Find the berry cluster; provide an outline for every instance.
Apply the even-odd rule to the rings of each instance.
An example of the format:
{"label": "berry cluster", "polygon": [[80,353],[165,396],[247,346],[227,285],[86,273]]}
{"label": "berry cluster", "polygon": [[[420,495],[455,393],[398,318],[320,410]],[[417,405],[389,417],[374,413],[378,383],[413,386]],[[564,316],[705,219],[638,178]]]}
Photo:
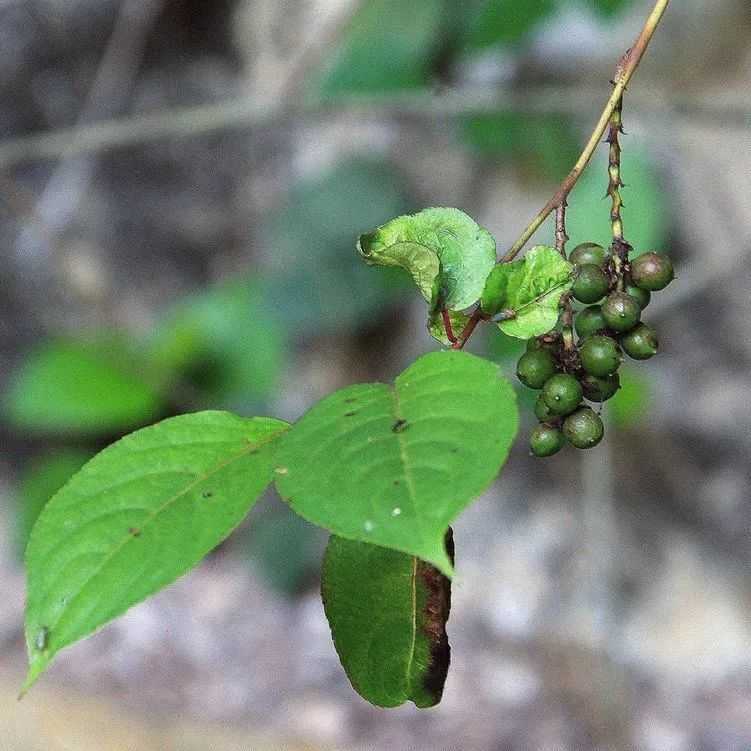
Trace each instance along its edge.
{"label": "berry cluster", "polygon": [[[541,458],[557,453],[567,441],[579,449],[593,448],[602,439],[604,430],[601,418],[584,400],[600,404],[614,396],[620,386],[618,370],[623,360],[623,352],[635,360],[646,360],[658,352],[657,332],[640,320],[642,311],[650,302],[651,293],[667,286],[673,279],[673,266],[666,256],[651,251],[629,261],[629,246],[623,242],[615,242],[609,251],[594,243],[582,243],[572,251],[569,258],[575,269],[575,279],[571,294],[574,299],[587,305],[577,313],[574,320],[570,299],[563,301],[563,313],[556,329],[528,342],[527,350],[517,363],[517,376],[524,385],[541,391],[535,406],[535,413],[540,423],[531,434],[531,451]],[[574,342],[573,330],[579,338]]]}

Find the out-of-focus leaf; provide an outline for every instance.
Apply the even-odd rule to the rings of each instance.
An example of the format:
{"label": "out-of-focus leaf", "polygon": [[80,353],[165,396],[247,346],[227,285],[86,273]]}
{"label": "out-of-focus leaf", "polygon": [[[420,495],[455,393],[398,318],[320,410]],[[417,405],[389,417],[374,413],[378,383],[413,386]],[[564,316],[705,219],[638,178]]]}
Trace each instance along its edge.
{"label": "out-of-focus leaf", "polygon": [[632,0],[584,0],[586,5],[591,7],[601,16],[607,18],[611,18],[625,9],[632,4]]}
{"label": "out-of-focus leaf", "polygon": [[276,503],[282,508],[274,509],[274,513],[254,518],[249,535],[248,548],[250,556],[263,577],[273,588],[287,595],[295,595],[312,575],[317,576],[325,533],[290,510],[286,505]]}
{"label": "out-of-focus leaf", "polygon": [[386,305],[402,296],[408,285],[403,273],[397,270],[374,275],[353,252],[353,240],[366,230],[404,211],[406,202],[402,181],[388,163],[354,160],[342,164],[318,180],[301,184],[292,191],[285,206],[273,216],[267,227],[266,239],[272,251],[266,295],[275,312],[291,330],[305,333],[353,328],[365,322]]}
{"label": "out-of-focus leaf", "polygon": [[152,420],[163,407],[163,397],[144,375],[146,366],[142,356],[124,336],[103,334],[91,341],[64,339],[46,341],[30,353],[16,374],[4,399],[5,412],[16,426],[30,430],[99,433],[125,430]]}
{"label": "out-of-focus leaf", "polygon": [[[322,594],[325,610],[340,660],[355,690],[375,706],[394,707],[411,700],[418,707],[432,707],[440,701],[449,664],[449,646],[445,627],[450,608],[451,582],[435,568],[413,556],[362,542],[353,541],[332,535],[325,555],[322,576]],[[453,542],[449,530],[447,555],[453,561]]]}
{"label": "out-of-focus leaf", "polygon": [[271,480],[275,440],[289,427],[283,421],[267,418],[241,418],[226,412],[204,412],[172,418],[130,434],[96,455],[46,504],[34,527],[25,553],[28,582],[26,628],[29,668],[25,689],[35,681],[61,649],[81,639],[188,571],[236,527]]}
{"label": "out-of-focus leaf", "polygon": [[506,45],[520,42],[538,23],[548,17],[556,8],[556,0],[484,0],[473,13],[466,34],[465,45],[466,49],[482,49],[496,45]]}
{"label": "out-of-focus leaf", "polygon": [[553,248],[545,246],[536,246],[529,251],[522,260],[496,265],[488,278],[481,302],[482,309],[491,316],[503,311],[512,311],[516,317],[498,322],[499,328],[507,335],[525,339],[540,335],[552,329],[558,320],[560,298],[572,285],[572,265]]}
{"label": "out-of-focus leaf", "polygon": [[530,165],[544,176],[558,181],[565,176],[575,162],[579,152],[579,140],[569,119],[555,115],[526,115],[515,113],[500,113],[475,116],[462,120],[461,135],[466,145],[484,159],[493,158]]}
{"label": "out-of-focus leaf", "polygon": [[[656,174],[647,155],[625,136],[625,146],[622,157],[622,175],[626,186],[621,191],[624,202],[622,213],[626,238],[634,247],[634,256],[650,250],[660,250],[665,242],[669,220],[668,205]],[[611,244],[610,201],[605,196],[608,185],[607,162],[607,149],[601,149],[580,179],[568,200],[567,231],[571,238],[570,249],[583,242],[593,241],[607,247]]]}
{"label": "out-of-focus leaf", "polygon": [[606,403],[605,408],[614,424],[621,428],[630,428],[641,422],[648,413],[652,400],[652,391],[649,381],[631,368],[623,368],[620,372],[620,379],[621,387],[615,395]]}
{"label": "out-of-focus leaf", "polygon": [[428,83],[434,54],[441,47],[446,0],[368,0],[356,14],[348,30],[334,55],[332,62],[320,85],[320,92],[323,97],[333,97],[344,94],[373,93],[418,87]]}
{"label": "out-of-focus leaf", "polygon": [[367,263],[373,265],[402,267],[409,272],[425,299],[435,305],[456,311],[468,308],[479,299],[488,276],[496,261],[495,242],[491,234],[462,211],[452,208],[430,208],[409,216],[400,216],[371,232],[361,236],[356,247]]}
{"label": "out-of-focus leaf", "polygon": [[92,456],[89,452],[73,449],[62,449],[46,456],[40,457],[33,461],[25,469],[19,482],[16,525],[16,538],[19,554],[22,556],[32,529],[39,514],[48,501],[83,465]]}
{"label": "out-of-focus leaf", "polygon": [[493,481],[506,459],[517,430],[518,416],[513,390],[492,362],[458,351],[440,351],[423,356],[396,378],[395,384],[360,384],[340,390],[318,403],[283,437],[277,454],[276,487],[283,498],[304,518],[342,537],[372,543],[418,556],[450,576],[452,569],[444,547],[444,535],[452,519]]}
{"label": "out-of-focus leaf", "polygon": [[151,357],[158,367],[168,374],[176,372],[183,376],[215,405],[226,407],[259,403],[269,397],[276,386],[283,364],[286,347],[286,332],[283,325],[268,311],[261,280],[235,279],[191,296],[177,305],[160,326],[151,341]]}

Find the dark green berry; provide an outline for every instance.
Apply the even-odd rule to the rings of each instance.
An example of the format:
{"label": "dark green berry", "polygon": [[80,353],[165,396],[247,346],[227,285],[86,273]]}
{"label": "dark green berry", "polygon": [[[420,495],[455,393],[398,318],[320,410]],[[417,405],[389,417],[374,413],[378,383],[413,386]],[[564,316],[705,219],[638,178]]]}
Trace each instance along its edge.
{"label": "dark green berry", "polygon": [[565,445],[565,439],[563,434],[560,429],[551,427],[546,425],[538,425],[532,432],[530,438],[530,447],[533,454],[538,457],[548,457],[558,452]]}
{"label": "dark green berry", "polygon": [[628,284],[625,288],[625,292],[636,300],[642,310],[647,307],[651,299],[651,294],[648,290],[642,289],[632,284]]}
{"label": "dark green berry", "polygon": [[592,335],[584,340],[579,347],[582,367],[589,374],[598,377],[604,377],[615,373],[620,366],[623,358],[617,342],[610,337],[602,335]]}
{"label": "dark green berry", "polygon": [[572,288],[573,296],[579,301],[585,303],[593,303],[598,301],[607,294],[609,287],[609,279],[601,267],[593,264],[585,264],[580,267]]}
{"label": "dark green berry", "polygon": [[650,291],[657,291],[666,287],[674,279],[674,273],[672,263],[666,256],[653,252],[648,252],[631,261],[631,279],[636,286],[642,289]]}
{"label": "dark green berry", "polygon": [[532,389],[541,389],[545,383],[556,371],[556,364],[551,354],[547,351],[543,349],[527,351],[522,355],[517,364],[517,376],[522,383]]}
{"label": "dark green berry", "polygon": [[639,321],[641,313],[641,309],[639,303],[631,296],[623,292],[615,292],[610,294],[606,299],[602,305],[602,314],[609,328],[619,332],[624,332],[633,328]]}
{"label": "dark green berry", "polygon": [[642,323],[621,337],[621,345],[624,351],[632,358],[638,360],[646,360],[657,354],[659,344],[656,332],[648,325]]}
{"label": "dark green berry", "polygon": [[578,409],[568,416],[563,423],[563,433],[570,443],[577,448],[582,449],[592,448],[600,442],[604,434],[604,427],[601,418],[589,407],[584,406]]}
{"label": "dark green berry", "polygon": [[573,249],[570,254],[569,259],[571,263],[580,266],[591,264],[598,266],[603,266],[606,260],[607,256],[606,250],[601,246],[595,243],[588,242],[580,244]]}
{"label": "dark green berry", "polygon": [[585,398],[594,402],[603,402],[613,397],[620,387],[620,379],[619,374],[615,373],[605,377],[598,377],[588,374],[584,375],[580,380]]}
{"label": "dark green berry", "polygon": [[583,390],[578,380],[570,374],[558,373],[550,378],[543,387],[542,394],[545,403],[552,413],[559,416],[569,414],[579,405],[583,396]]}
{"label": "dark green berry", "polygon": [[546,422],[554,420],[557,416],[552,412],[545,402],[541,394],[540,394],[537,399],[534,406],[534,414],[540,422]]}
{"label": "dark green berry", "polygon": [[575,329],[579,337],[583,339],[597,332],[607,328],[607,324],[602,314],[601,306],[596,305],[585,308],[578,313],[575,318]]}

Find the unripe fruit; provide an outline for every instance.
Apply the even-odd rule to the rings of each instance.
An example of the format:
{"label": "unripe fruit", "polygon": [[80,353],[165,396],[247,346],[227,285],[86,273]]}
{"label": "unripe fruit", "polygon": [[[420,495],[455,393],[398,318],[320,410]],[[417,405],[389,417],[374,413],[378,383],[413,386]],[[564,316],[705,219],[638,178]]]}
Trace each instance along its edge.
{"label": "unripe fruit", "polygon": [[533,454],[538,457],[548,457],[558,452],[565,445],[565,439],[561,430],[545,425],[538,425],[532,432],[530,438],[530,447]]}
{"label": "unripe fruit", "polygon": [[534,406],[534,414],[540,422],[547,422],[556,419],[557,416],[552,412],[545,402],[543,397],[539,394]]}
{"label": "unripe fruit", "polygon": [[517,376],[522,383],[532,389],[540,389],[550,377],[554,375],[556,371],[556,365],[554,360],[550,353],[543,349],[529,351],[522,355],[517,364]]}
{"label": "unripe fruit", "polygon": [[666,256],[653,252],[648,252],[631,261],[631,279],[637,287],[650,291],[657,291],[666,287],[674,278],[672,263]]}
{"label": "unripe fruit", "polygon": [[567,417],[563,424],[563,433],[570,443],[578,449],[587,449],[596,446],[601,440],[604,434],[604,428],[601,418],[589,407],[581,407]]}
{"label": "unripe fruit", "polygon": [[579,348],[582,366],[588,374],[598,377],[605,377],[616,372],[622,361],[621,351],[616,341],[610,337],[599,335],[594,335],[584,339]]}
{"label": "unripe fruit", "polygon": [[620,379],[619,374],[615,373],[605,377],[598,377],[587,374],[580,379],[581,384],[585,398],[594,402],[602,402],[606,401],[614,396],[620,387]]}
{"label": "unripe fruit", "polygon": [[609,287],[609,279],[601,267],[593,264],[585,264],[580,267],[572,288],[573,296],[579,301],[585,303],[593,303],[598,301],[607,294]]}
{"label": "unripe fruit", "polygon": [[575,318],[575,329],[579,337],[582,339],[608,327],[602,313],[601,307],[596,305],[588,307],[580,311]]}
{"label": "unripe fruit", "polygon": [[589,243],[583,243],[575,247],[571,252],[568,260],[573,264],[580,266],[588,264],[593,264],[599,266],[604,265],[607,255],[606,250],[601,246],[595,243],[587,242]]}
{"label": "unripe fruit", "polygon": [[625,288],[625,292],[636,300],[642,311],[648,305],[651,299],[651,293],[647,290],[642,289],[632,284],[628,284]]}
{"label": "unripe fruit", "polygon": [[656,332],[648,325],[642,323],[621,337],[621,345],[626,353],[635,360],[645,360],[650,358],[657,353],[659,345]]}
{"label": "unripe fruit", "polygon": [[624,332],[630,330],[640,321],[641,309],[638,302],[633,298],[627,294],[622,292],[614,292],[610,294],[602,305],[602,313],[608,327],[618,332]]}
{"label": "unripe fruit", "polygon": [[542,394],[545,403],[553,414],[560,416],[568,414],[574,410],[580,403],[583,395],[582,387],[576,378],[570,374],[558,373],[550,378],[543,387]]}

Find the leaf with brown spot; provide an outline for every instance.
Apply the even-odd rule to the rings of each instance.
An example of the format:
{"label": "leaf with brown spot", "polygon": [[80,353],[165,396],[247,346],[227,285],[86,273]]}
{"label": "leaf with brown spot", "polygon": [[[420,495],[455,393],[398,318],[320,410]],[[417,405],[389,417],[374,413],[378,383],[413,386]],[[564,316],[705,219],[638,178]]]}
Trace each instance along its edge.
{"label": "leaf with brown spot", "polygon": [[[413,556],[366,543],[353,541],[332,535],[325,555],[322,579],[322,595],[326,613],[340,660],[355,690],[370,703],[383,707],[395,707],[409,700],[419,707],[432,707],[440,702],[449,665],[450,650],[446,630],[450,607],[450,580],[433,566]],[[453,539],[450,528],[446,535],[446,553],[453,565]]]}

